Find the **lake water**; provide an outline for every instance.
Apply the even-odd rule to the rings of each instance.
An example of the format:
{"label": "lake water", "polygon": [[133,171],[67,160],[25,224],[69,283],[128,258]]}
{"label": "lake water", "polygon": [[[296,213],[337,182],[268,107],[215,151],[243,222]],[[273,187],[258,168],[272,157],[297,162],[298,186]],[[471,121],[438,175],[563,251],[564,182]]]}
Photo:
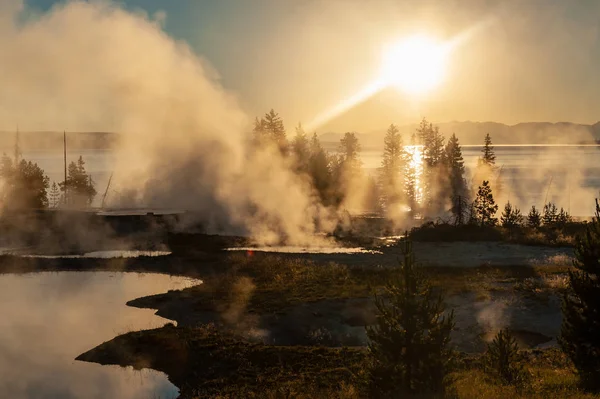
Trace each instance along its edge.
{"label": "lake water", "polygon": [[[496,163],[500,170],[501,181],[504,188],[501,198],[497,198],[501,208],[508,199],[526,212],[533,204],[539,209],[548,201],[554,202],[559,208],[563,207],[576,216],[591,216],[594,212],[594,198],[600,197],[600,146],[592,145],[495,145]],[[473,171],[481,154],[482,146],[463,146],[462,150],[469,182]],[[381,164],[381,150],[361,152],[361,158],[365,168],[373,174]]]}
{"label": "lake water", "polygon": [[200,282],[185,278],[154,274],[98,272],[59,272],[15,275],[0,275],[0,382],[0,397],[18,399],[49,398],[142,399],[152,398],[169,399],[178,397],[178,390],[162,373],[152,370],[137,371],[116,366],[105,366],[73,360],[79,355],[116,336],[127,332],[163,326],[169,321],[153,314],[155,310],[127,307],[126,302],[135,298],[187,287]]}
{"label": "lake water", "polygon": [[[504,201],[509,200],[524,210],[534,205],[542,207],[545,200],[554,202],[560,207],[571,210],[571,214],[579,216],[591,216],[594,211],[594,198],[600,196],[600,146],[594,145],[496,145],[495,149],[497,166],[501,167],[501,179],[507,189],[500,200]],[[98,193],[93,205],[100,205],[102,197],[113,169],[114,154],[108,150],[79,150],[68,155],[68,162],[76,160],[82,154],[95,183]],[[38,163],[45,171],[51,181],[59,182],[63,180],[63,156],[61,151],[23,151],[24,158]],[[361,155],[364,166],[371,174],[381,165],[381,150],[364,150]],[[468,170],[473,170],[481,153],[481,146],[463,146],[463,156]]]}

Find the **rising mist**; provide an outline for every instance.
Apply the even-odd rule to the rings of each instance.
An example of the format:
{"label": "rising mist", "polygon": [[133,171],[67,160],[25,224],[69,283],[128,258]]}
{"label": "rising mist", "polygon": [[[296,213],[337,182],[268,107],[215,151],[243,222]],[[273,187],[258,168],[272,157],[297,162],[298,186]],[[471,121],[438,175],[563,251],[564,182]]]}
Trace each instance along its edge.
{"label": "rising mist", "polygon": [[111,199],[111,206],[141,206],[193,210],[208,231],[251,235],[263,243],[277,242],[283,236],[288,242],[303,243],[313,239],[314,223],[319,207],[307,185],[289,171],[285,160],[271,147],[249,152],[250,120],[233,96],[220,86],[216,72],[186,45],[167,36],[160,27],[165,15],[152,16],[127,11],[114,3],[71,1],[41,15],[32,15],[19,1],[9,1],[1,6],[3,16],[0,63],[4,71],[0,78],[0,121],[17,124],[27,130],[59,129],[116,131],[122,135],[117,151],[113,187],[120,194]]}

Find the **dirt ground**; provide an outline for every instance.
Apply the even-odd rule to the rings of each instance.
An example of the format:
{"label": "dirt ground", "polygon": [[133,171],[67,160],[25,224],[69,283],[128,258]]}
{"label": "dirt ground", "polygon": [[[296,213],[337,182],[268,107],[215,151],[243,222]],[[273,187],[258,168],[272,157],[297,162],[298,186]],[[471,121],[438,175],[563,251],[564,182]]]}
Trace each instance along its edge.
{"label": "dirt ground", "polygon": [[417,261],[424,265],[431,266],[474,267],[485,265],[494,266],[531,265],[570,265],[574,252],[572,248],[530,246],[497,242],[451,242],[447,243],[433,242],[414,242],[414,248]]}

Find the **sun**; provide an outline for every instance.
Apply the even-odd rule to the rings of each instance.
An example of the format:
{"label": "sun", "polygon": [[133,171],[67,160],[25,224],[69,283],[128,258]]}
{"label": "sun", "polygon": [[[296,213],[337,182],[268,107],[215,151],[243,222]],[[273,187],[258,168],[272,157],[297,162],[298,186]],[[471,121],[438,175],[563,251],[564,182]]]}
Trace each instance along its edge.
{"label": "sun", "polygon": [[388,47],[384,50],[381,77],[386,85],[394,86],[411,95],[421,95],[429,92],[436,88],[443,82],[447,68],[448,60],[448,46],[424,35],[414,35],[401,40]]}

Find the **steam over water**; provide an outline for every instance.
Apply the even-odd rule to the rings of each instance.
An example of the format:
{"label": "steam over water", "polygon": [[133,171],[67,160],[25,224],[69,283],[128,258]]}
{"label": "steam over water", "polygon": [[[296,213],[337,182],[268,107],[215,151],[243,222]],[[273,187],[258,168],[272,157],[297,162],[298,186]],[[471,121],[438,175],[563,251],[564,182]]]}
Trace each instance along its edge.
{"label": "steam over water", "polygon": [[[328,209],[321,204],[306,179],[292,172],[290,159],[283,157],[275,145],[253,146],[251,136],[253,115],[247,113],[237,94],[224,89],[214,68],[183,41],[170,37],[164,29],[165,13],[153,15],[129,11],[121,2],[99,1],[64,1],[43,12],[31,9],[24,0],[0,0],[0,61],[3,72],[0,76],[0,130],[7,131],[19,126],[22,131],[77,131],[118,132],[120,136],[113,152],[83,153],[98,191],[94,205],[100,205],[110,174],[114,173],[106,204],[118,207],[187,209],[211,232],[253,236],[259,244],[279,244],[284,236],[287,245],[315,245],[315,232],[332,232],[340,218],[335,209]],[[593,165],[569,149],[549,159],[544,155],[555,150],[535,148],[533,155],[516,152],[519,161],[527,162],[527,168],[510,169],[510,150],[497,147],[498,166],[506,163],[506,192],[496,196],[501,205],[508,199],[525,210],[534,202],[540,207],[549,178],[556,178],[556,188],[565,195],[551,194],[550,199],[575,214],[590,214],[597,189],[586,178]],[[23,156],[39,163],[53,181],[60,182],[63,177],[61,150],[44,153],[27,153],[32,149],[22,146]],[[343,175],[344,198],[340,208],[362,210],[367,192],[363,180]],[[364,152],[363,160],[368,168],[378,167],[381,154],[380,150],[372,156]],[[73,161],[80,154],[72,148],[67,157]],[[404,217],[403,212],[393,218],[399,224]],[[557,160],[565,169],[554,170]],[[565,170],[570,171],[566,179],[559,175]],[[289,133],[294,122],[286,121]],[[285,105],[271,104],[275,109]]]}
{"label": "steam over water", "polygon": [[153,397],[167,399],[178,397],[178,391],[162,373],[147,369],[140,371],[112,366],[103,366],[73,360],[80,354],[122,333],[163,326],[168,320],[155,316],[153,310],[128,307],[125,302],[133,299],[174,289],[180,289],[199,283],[188,279],[151,274],[95,272],[62,272],[18,275],[0,275],[0,392],[0,396],[13,399],[48,398],[147,399]]}
{"label": "steam over water", "polygon": [[[590,145],[495,145],[496,164],[500,169],[500,176],[504,191],[497,200],[501,208],[508,199],[525,213],[534,205],[540,210],[546,201],[555,203],[559,208],[563,207],[575,216],[590,216],[594,214],[594,198],[600,197],[600,146]],[[481,146],[463,146],[462,150],[468,174],[474,170],[481,153]],[[364,166],[371,174],[381,165],[381,151],[366,150],[361,154]],[[472,185],[471,177],[467,175],[467,181]]]}
{"label": "steam over water", "polygon": [[[593,198],[600,196],[600,146],[583,145],[561,146],[532,145],[495,146],[497,166],[501,168],[501,177],[503,184],[507,189],[502,199],[509,200],[526,211],[533,205],[539,208],[543,206],[545,198],[570,211],[574,216],[591,216],[594,211]],[[99,193],[103,194],[112,170],[115,157],[109,150],[84,150],[78,151],[70,156],[74,160],[81,153],[86,161]],[[31,151],[24,154],[28,158],[39,164],[49,176],[51,181],[62,181],[63,177],[62,153],[58,151]],[[369,173],[374,173],[381,163],[381,151],[362,151],[361,157],[365,167]],[[463,155],[467,170],[473,170],[481,153],[481,146],[463,146]],[[109,189],[108,200],[119,193]],[[100,205],[102,195],[97,195],[95,205]]]}

